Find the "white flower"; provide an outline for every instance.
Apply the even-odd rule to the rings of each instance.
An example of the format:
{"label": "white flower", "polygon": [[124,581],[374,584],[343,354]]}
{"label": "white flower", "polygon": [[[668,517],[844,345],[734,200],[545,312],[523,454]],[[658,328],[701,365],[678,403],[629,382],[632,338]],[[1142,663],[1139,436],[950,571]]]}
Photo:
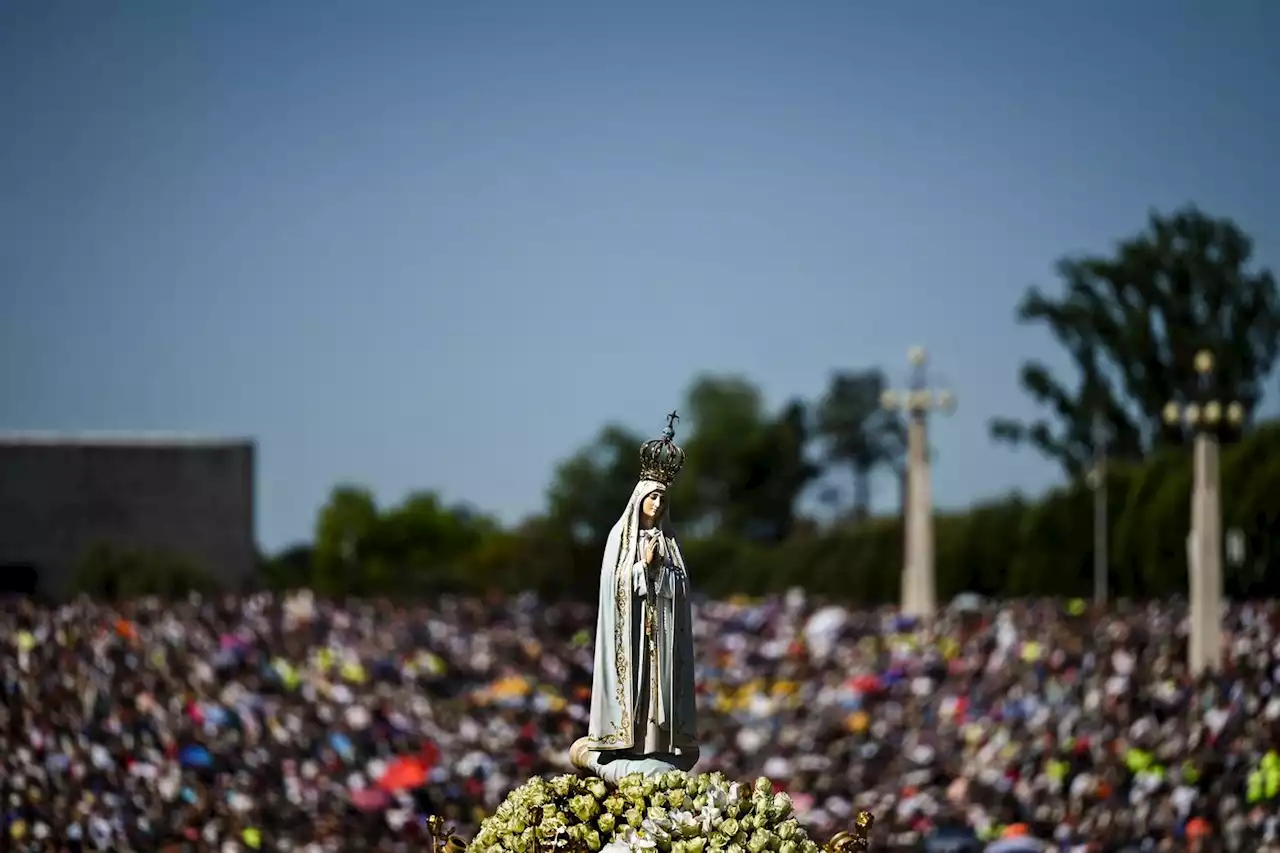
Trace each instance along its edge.
{"label": "white flower", "polygon": [[656,849],[657,843],[652,837],[648,837],[645,833],[628,826],[623,826],[618,831],[611,842],[602,849],[601,853],[607,850],[611,853],[641,853]]}
{"label": "white flower", "polygon": [[686,838],[692,837],[700,831],[701,827],[699,819],[691,812],[682,810],[677,810],[670,813],[669,818],[676,832]]}
{"label": "white flower", "polygon": [[656,849],[658,845],[656,841],[642,832],[634,832],[629,839],[630,850],[634,853]]}
{"label": "white flower", "polygon": [[712,809],[718,811],[722,810],[728,802],[728,790],[717,786],[708,789],[706,794],[708,804],[707,809]]}
{"label": "white flower", "polygon": [[647,817],[642,823],[641,829],[645,837],[653,839],[658,842],[670,840],[669,821],[665,820],[655,820]]}

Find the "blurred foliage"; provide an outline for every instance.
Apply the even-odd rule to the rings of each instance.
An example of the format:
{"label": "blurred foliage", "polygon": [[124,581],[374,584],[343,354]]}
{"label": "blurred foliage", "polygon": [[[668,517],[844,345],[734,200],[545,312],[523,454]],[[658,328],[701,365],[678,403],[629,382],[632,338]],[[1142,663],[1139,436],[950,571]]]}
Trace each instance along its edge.
{"label": "blurred foliage", "polygon": [[[296,586],[301,581],[331,594],[414,594],[446,589],[476,592],[536,590],[553,597],[595,597],[604,537],[584,538],[574,519],[546,516],[505,531],[491,521],[419,497],[374,515],[351,546],[328,558],[319,538],[307,576],[304,549],[293,549],[268,562],[266,576],[273,582]],[[992,596],[1043,595],[1090,596],[1093,579],[1093,494],[1088,484],[1078,480],[1033,501],[1017,496],[980,503],[965,512],[941,512],[936,519],[937,586],[944,599],[966,591]],[[898,517],[871,517],[855,524],[839,522],[820,529],[801,525],[784,538],[752,537],[725,525],[709,533],[684,537],[682,547],[699,591],[714,596],[767,594],[798,586],[842,600],[866,603],[893,602],[899,594],[904,532]],[[1114,466],[1108,477],[1110,519],[1110,588],[1116,596],[1143,599],[1186,594],[1186,543],[1190,514],[1191,453],[1170,448],[1143,464]],[[1280,551],[1270,538],[1280,527],[1280,423],[1262,423],[1239,444],[1224,447],[1222,467],[1224,526],[1241,530],[1246,542],[1244,562],[1225,567],[1227,593],[1239,597],[1280,596]],[[318,534],[351,506],[349,489],[338,488],[320,515]],[[635,478],[634,470],[606,504],[609,518],[619,514]],[[596,490],[611,474],[606,465],[586,486]]]}
{"label": "blurred foliage", "polygon": [[215,577],[183,556],[156,552],[140,552],[101,544],[93,547],[85,554],[73,578],[71,591],[109,600],[151,596],[174,597],[193,591],[209,592],[219,589],[220,585]]}
{"label": "blurred foliage", "polygon": [[884,374],[878,369],[833,373],[827,392],[816,408],[817,430],[823,444],[823,458],[828,470],[848,473],[852,486],[852,510],[855,519],[862,520],[870,515],[871,479],[876,470],[886,466],[898,467],[905,456],[906,430],[904,422],[895,414],[882,407],[881,399],[888,386]]}
{"label": "blurred foliage", "polygon": [[1214,353],[1217,388],[1253,412],[1280,353],[1280,295],[1269,270],[1251,268],[1253,242],[1232,220],[1213,218],[1190,206],[1166,215],[1151,213],[1145,230],[1119,243],[1110,256],[1087,255],[1060,259],[1056,269],[1062,284],[1060,295],[1051,296],[1032,286],[1016,311],[1020,323],[1044,325],[1069,357],[1075,373],[1075,385],[1067,385],[1044,364],[1034,360],[1022,364],[1020,384],[1047,416],[1028,423],[998,417],[990,423],[996,440],[1031,445],[1058,464],[1071,480],[1083,476],[1092,462],[1094,417],[1105,420],[1112,458],[1141,461],[1161,444],[1185,442],[1187,433],[1171,434],[1161,415],[1169,401],[1185,402],[1196,387],[1194,356],[1202,348]]}
{"label": "blurred foliage", "polygon": [[[1005,420],[992,423],[996,439],[1029,443],[1062,465],[1066,484],[1035,500],[1013,495],[936,517],[938,591],[945,598],[956,594],[1089,596],[1093,580],[1093,493],[1085,479],[1093,451],[1092,420],[1101,414],[1111,435],[1108,471],[1110,588],[1117,597],[1151,598],[1185,593],[1192,456],[1183,433],[1171,434],[1160,423],[1164,405],[1191,392],[1195,351],[1210,347],[1218,361],[1216,379],[1225,398],[1243,400],[1252,414],[1280,351],[1280,302],[1270,272],[1250,270],[1251,242],[1233,223],[1187,207],[1169,216],[1151,215],[1144,231],[1118,244],[1112,257],[1076,257],[1058,263],[1065,292],[1053,298],[1031,288],[1018,310],[1022,321],[1045,324],[1070,357],[1078,381],[1071,387],[1035,361],[1023,367],[1022,384],[1049,416],[1028,424]],[[894,601],[899,594],[904,540],[902,518],[870,515],[871,483],[880,476],[902,485],[905,432],[902,421],[879,407],[886,377],[876,368],[835,372],[815,403],[792,398],[773,409],[759,387],[741,376],[707,375],[694,378],[681,405],[678,439],[689,455],[672,493],[672,516],[697,589],[709,595],[760,594],[801,586],[840,599],[868,603]],[[639,445],[648,437],[612,424],[553,473],[545,512],[514,527],[425,491],[382,507],[367,489],[338,485],[317,516],[313,541],[263,560],[261,578],[272,587],[309,586],[324,594],[418,596],[443,591],[537,590],[549,596],[596,597],[603,545],[637,479]],[[1223,449],[1223,526],[1245,537],[1244,560],[1225,567],[1227,593],[1236,596],[1280,595],[1280,467],[1280,423],[1255,425],[1240,444]],[[172,559],[103,552],[87,560],[81,586],[123,595],[211,584],[210,577]],[[825,507],[822,520],[804,510]]]}

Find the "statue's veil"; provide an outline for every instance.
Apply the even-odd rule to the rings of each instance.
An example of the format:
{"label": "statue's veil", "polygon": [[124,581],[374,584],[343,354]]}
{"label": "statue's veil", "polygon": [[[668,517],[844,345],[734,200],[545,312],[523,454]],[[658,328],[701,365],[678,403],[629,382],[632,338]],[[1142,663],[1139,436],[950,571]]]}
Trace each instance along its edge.
{"label": "statue's veil", "polygon": [[[639,536],[637,532],[641,529],[642,500],[655,491],[668,492],[668,487],[656,481],[642,479],[637,483],[619,520],[611,530],[605,552],[606,562],[617,542],[617,550],[614,564],[616,569],[624,565],[628,570],[639,558]],[[687,571],[678,544],[675,530],[669,508],[664,512],[659,524],[666,542],[668,556],[672,563]]]}

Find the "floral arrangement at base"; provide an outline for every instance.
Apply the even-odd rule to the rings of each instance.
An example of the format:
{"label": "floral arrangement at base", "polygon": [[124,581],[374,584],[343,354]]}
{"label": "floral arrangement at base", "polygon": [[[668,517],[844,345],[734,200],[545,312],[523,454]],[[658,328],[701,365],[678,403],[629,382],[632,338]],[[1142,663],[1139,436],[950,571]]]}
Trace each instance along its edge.
{"label": "floral arrangement at base", "polygon": [[[728,782],[721,773],[691,774],[674,771],[652,776],[628,775],[612,790],[601,778],[564,775],[548,779],[534,778],[515,790],[481,826],[467,853],[552,853],[559,850],[581,853],[820,853],[821,849],[794,817],[792,802],[786,793],[774,793],[771,781],[761,776],[752,787]],[[865,850],[872,816],[863,812],[853,832],[838,834],[825,849],[842,853]]]}

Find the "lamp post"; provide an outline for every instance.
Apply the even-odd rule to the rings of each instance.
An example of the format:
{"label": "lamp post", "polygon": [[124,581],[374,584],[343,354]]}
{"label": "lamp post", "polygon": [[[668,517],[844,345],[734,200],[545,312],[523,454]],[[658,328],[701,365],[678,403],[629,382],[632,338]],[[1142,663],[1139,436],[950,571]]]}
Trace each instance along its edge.
{"label": "lamp post", "polygon": [[1094,604],[1100,608],[1106,604],[1108,596],[1108,514],[1107,477],[1107,431],[1104,417],[1100,414],[1095,416],[1092,433],[1094,446],[1094,465],[1088,476],[1094,495]]}
{"label": "lamp post", "polygon": [[926,429],[928,414],[934,411],[949,413],[955,409],[956,396],[948,390],[935,390],[928,387],[926,368],[927,357],[923,347],[912,347],[908,354],[911,370],[909,388],[905,390],[887,390],[882,394],[881,405],[885,410],[906,412],[908,421],[907,471],[907,503],[906,507],[904,563],[902,578],[901,604],[904,614],[927,618],[932,617],[937,609],[930,468]]}
{"label": "lamp post", "polygon": [[1244,424],[1246,413],[1241,401],[1222,399],[1214,377],[1214,359],[1211,352],[1203,350],[1196,354],[1194,364],[1197,379],[1186,403],[1171,401],[1165,406],[1164,419],[1172,427],[1184,426],[1194,433],[1193,484],[1191,507],[1191,531],[1187,542],[1190,595],[1190,632],[1188,666],[1193,675],[1220,670],[1222,662],[1223,545],[1220,488],[1220,440],[1227,434],[1237,432]]}

